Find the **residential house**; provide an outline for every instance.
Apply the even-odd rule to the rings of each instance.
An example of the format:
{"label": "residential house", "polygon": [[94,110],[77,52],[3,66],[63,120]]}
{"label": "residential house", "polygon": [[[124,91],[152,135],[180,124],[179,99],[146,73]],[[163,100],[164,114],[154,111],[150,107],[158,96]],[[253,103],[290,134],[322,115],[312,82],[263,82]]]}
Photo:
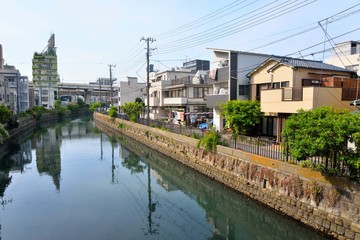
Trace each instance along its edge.
{"label": "residential house", "polygon": [[118,84],[118,106],[121,107],[124,103],[133,102],[138,98],[142,99],[144,101],[146,94],[146,83],[139,83],[137,77],[127,77],[127,81],[120,81]]}
{"label": "residential house", "polygon": [[251,70],[267,59],[269,55],[257,53],[246,52],[230,50],[209,48],[215,53],[215,58],[208,77],[213,81],[213,90],[207,97],[207,106],[213,109],[213,121],[214,125],[217,130],[222,130],[224,125],[222,115],[221,117],[219,104],[223,104],[230,100],[244,100],[249,99],[249,80],[246,75]]}
{"label": "residential house", "polygon": [[271,56],[257,67],[247,74],[250,79],[250,92],[252,100],[259,100],[261,105],[261,110],[265,116],[262,123],[262,134],[275,137],[280,141],[280,135],[284,125],[285,119],[290,115],[296,113],[299,109],[310,110],[321,106],[328,105],[338,109],[348,109],[353,110],[349,103],[359,92],[357,86],[356,73],[353,71],[331,65],[318,61],[275,56]]}
{"label": "residential house", "polygon": [[326,63],[340,67],[341,67],[345,68],[349,70],[356,71],[358,76],[360,76],[360,42],[358,41],[347,41],[349,42],[345,42],[337,44],[336,44],[331,56],[325,60]]}
{"label": "residential house", "polygon": [[170,70],[157,73],[151,73],[150,79],[151,83],[149,91],[150,95],[149,100],[150,111],[149,115],[151,119],[158,119],[162,117],[166,117],[170,119],[175,119],[175,121],[180,122],[186,121],[190,123],[192,119],[197,118],[201,115],[209,117],[209,109],[207,108],[205,99],[212,87],[207,77],[207,71],[200,70],[196,72],[172,69]]}

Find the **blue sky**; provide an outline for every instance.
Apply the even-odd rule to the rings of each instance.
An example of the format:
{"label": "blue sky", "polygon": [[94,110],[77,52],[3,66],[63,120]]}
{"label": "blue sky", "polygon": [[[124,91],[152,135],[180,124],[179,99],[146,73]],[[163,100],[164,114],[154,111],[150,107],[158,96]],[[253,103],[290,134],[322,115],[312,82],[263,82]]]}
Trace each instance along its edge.
{"label": "blue sky", "polygon": [[34,52],[40,52],[45,48],[50,35],[54,32],[58,57],[58,71],[61,81],[87,83],[95,80],[100,77],[109,77],[109,64],[116,65],[112,75],[122,82],[128,76],[138,77],[140,82],[146,80],[145,60],[145,42],[139,40],[143,37],[151,37],[157,40],[150,45],[153,49],[151,58],[156,70],[164,71],[172,67],[181,66],[183,61],[193,59],[202,59],[213,60],[213,53],[205,48],[220,48],[280,55],[295,53],[292,57],[302,57],[310,59],[323,60],[329,53],[322,54],[321,51],[331,47],[330,43],[322,44],[306,50],[302,50],[327,40],[324,32],[318,22],[350,8],[352,8],[341,15],[337,15],[335,21],[322,24],[328,35],[336,43],[360,39],[359,21],[360,11],[360,0],[237,0],[224,0],[220,1],[208,0],[151,0],[135,0],[131,1],[119,0],[13,0],[0,3],[0,42],[3,46],[5,63],[16,66],[23,75],[27,75],[31,81],[31,61]]}

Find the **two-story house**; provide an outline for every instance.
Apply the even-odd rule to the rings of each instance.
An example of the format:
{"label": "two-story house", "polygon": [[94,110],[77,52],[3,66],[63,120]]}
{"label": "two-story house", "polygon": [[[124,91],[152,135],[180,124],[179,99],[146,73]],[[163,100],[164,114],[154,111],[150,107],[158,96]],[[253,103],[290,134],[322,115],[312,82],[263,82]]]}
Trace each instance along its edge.
{"label": "two-story house", "polygon": [[300,109],[308,110],[327,105],[332,106],[337,109],[344,109],[355,110],[355,108],[350,106],[350,101],[354,100],[360,92],[358,86],[355,72],[347,69],[331,65],[318,61],[275,56],[271,56],[257,67],[247,74],[250,80],[250,92],[252,100],[259,100],[264,117],[262,124],[262,134],[275,137],[280,141],[280,135],[287,117],[292,114],[296,113]]}
{"label": "two-story house", "polygon": [[207,97],[207,106],[213,109],[213,124],[217,130],[222,130],[223,126],[223,119],[220,112],[219,104],[223,104],[230,100],[244,100],[249,99],[249,80],[246,75],[250,71],[268,58],[271,55],[257,53],[220,49],[209,48],[214,52],[215,57],[208,77],[213,81],[213,90]]}

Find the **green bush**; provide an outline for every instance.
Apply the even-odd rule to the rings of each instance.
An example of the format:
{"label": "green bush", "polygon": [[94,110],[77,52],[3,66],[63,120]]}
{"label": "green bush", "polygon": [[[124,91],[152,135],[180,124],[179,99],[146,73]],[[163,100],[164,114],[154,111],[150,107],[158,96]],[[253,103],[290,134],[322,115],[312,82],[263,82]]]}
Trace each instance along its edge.
{"label": "green bush", "polygon": [[215,153],[216,149],[216,147],[220,142],[220,137],[217,133],[215,129],[212,129],[205,133],[205,134],[203,138],[199,139],[197,146],[197,148],[199,148],[204,145],[206,152],[210,152],[208,151]]}
{"label": "green bush", "polygon": [[0,105],[0,123],[4,123],[3,124],[8,122],[8,121],[11,117],[13,115],[12,111],[5,106],[4,105]]}

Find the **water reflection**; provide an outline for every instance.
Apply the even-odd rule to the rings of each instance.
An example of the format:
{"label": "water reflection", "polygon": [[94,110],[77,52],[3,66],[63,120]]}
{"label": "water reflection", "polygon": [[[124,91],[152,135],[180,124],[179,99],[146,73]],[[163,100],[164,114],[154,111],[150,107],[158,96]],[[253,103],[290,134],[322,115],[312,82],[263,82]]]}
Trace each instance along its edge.
{"label": "water reflection", "polygon": [[48,128],[37,137],[36,142],[36,157],[37,169],[40,174],[46,174],[52,177],[53,182],[57,190],[60,190],[61,166],[61,154],[60,150],[61,142],[61,127],[56,126],[53,128]]}
{"label": "water reflection", "polygon": [[[173,160],[128,138],[104,134],[95,130],[92,122],[77,120],[40,129],[35,136],[17,147],[18,153],[0,161],[0,176],[2,180],[0,192],[3,204],[12,203],[0,212],[0,218],[3,230],[0,235],[7,239],[183,239],[316,239],[320,237],[297,223],[286,218],[221,185]],[[37,174],[51,176],[52,182],[46,177]],[[60,191],[51,191],[54,187]],[[22,231],[17,230],[20,225]]]}
{"label": "water reflection", "polygon": [[[281,215],[247,198],[246,197],[211,180],[206,176],[199,174],[179,163],[160,153],[145,147],[130,139],[122,139],[122,145],[127,148],[131,152],[136,152],[132,158],[134,163],[141,163],[141,156],[148,162],[148,173],[150,176],[150,166],[153,175],[156,179],[157,184],[169,192],[174,191],[179,191],[183,192],[198,203],[206,212],[207,221],[212,227],[212,233],[209,239],[314,239],[326,239],[322,236],[316,234],[299,223],[288,219]],[[150,178],[148,178],[149,186],[149,227],[150,231],[153,223],[151,217],[157,206],[165,204],[161,199],[154,204],[151,199],[151,195]]]}

